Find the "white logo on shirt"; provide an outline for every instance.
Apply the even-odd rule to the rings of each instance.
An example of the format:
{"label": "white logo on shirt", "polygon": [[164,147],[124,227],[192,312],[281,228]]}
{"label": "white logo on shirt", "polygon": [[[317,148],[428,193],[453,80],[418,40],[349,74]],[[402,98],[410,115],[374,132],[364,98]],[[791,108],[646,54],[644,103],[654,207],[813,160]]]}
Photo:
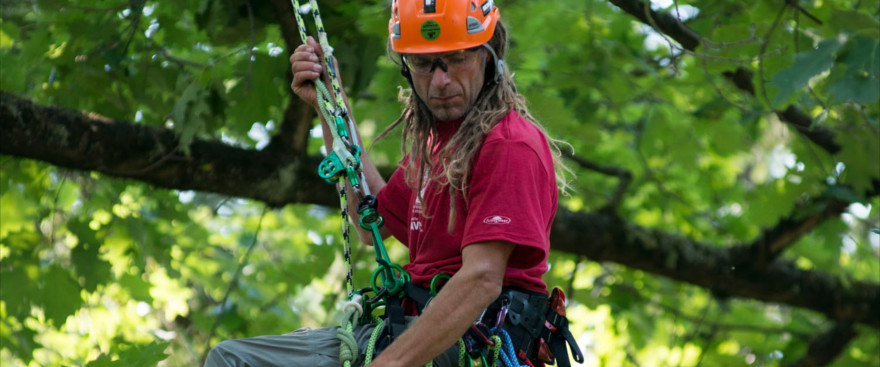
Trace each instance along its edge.
{"label": "white logo on shirt", "polygon": [[410,231],[417,231],[421,232],[422,230],[422,224],[418,219],[417,217],[413,217],[411,220],[410,229]]}
{"label": "white logo on shirt", "polygon": [[427,182],[429,178],[426,171],[423,177],[424,185],[421,190],[419,195],[416,196],[415,201],[411,209],[410,231],[414,231],[423,232],[424,226],[421,220],[422,206],[421,199],[419,198],[424,197],[427,187]]}
{"label": "white logo on shirt", "polygon": [[507,217],[501,216],[490,216],[483,219],[483,223],[488,224],[509,224],[511,221],[511,219]]}

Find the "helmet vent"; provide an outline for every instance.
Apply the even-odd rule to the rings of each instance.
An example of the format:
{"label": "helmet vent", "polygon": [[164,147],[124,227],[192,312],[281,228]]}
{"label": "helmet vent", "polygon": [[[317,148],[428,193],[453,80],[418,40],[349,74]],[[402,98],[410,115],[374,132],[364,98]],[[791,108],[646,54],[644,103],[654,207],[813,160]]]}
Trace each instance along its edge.
{"label": "helmet vent", "polygon": [[395,39],[401,39],[400,22],[395,22],[392,27],[392,38]]}
{"label": "helmet vent", "polygon": [[436,13],[436,0],[424,0],[424,13],[427,14],[432,13]]}
{"label": "helmet vent", "polygon": [[494,1],[492,0],[488,0],[480,6],[484,16],[488,15],[491,10],[493,9],[494,5]]}
{"label": "helmet vent", "polygon": [[468,34],[478,33],[484,31],[484,29],[480,21],[472,16],[468,16],[467,19],[467,26]]}

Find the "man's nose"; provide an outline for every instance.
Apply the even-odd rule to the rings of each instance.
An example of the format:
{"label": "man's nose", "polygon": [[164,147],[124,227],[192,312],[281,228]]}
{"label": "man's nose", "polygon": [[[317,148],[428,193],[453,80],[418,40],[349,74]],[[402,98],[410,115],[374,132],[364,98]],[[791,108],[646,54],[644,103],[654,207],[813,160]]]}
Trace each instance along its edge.
{"label": "man's nose", "polygon": [[436,86],[440,87],[450,83],[451,80],[447,71],[444,71],[443,68],[438,67],[433,70],[431,83]]}

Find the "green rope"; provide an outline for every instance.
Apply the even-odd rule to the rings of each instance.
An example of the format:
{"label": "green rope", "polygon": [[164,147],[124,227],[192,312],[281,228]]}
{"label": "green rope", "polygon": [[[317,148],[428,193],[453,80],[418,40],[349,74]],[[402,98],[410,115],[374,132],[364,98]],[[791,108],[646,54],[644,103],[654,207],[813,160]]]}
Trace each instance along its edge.
{"label": "green rope", "polygon": [[468,358],[466,352],[465,344],[463,339],[459,339],[458,341],[459,351],[459,367],[467,367],[466,364],[467,359],[465,358]]}
{"label": "green rope", "polygon": [[[488,349],[492,356],[491,361],[488,367],[493,367],[497,366],[497,362],[502,348],[502,340],[498,335],[494,335],[489,338],[495,344],[489,346]],[[458,342],[459,352],[459,360],[458,367],[468,367],[473,365],[471,362],[469,365],[468,360],[469,362],[470,358],[467,354],[464,340],[459,338]]]}
{"label": "green rope", "polygon": [[497,366],[497,362],[502,348],[502,342],[501,337],[497,335],[494,335],[489,338],[494,342],[494,346],[490,346],[489,349],[492,354],[492,359],[491,366],[493,367]]}
{"label": "green rope", "polygon": [[382,322],[378,323],[372,332],[369,340],[365,354],[365,359],[364,366],[369,365],[372,361],[375,350],[375,345],[381,332],[384,327],[384,319]]}
{"label": "green rope", "polygon": [[[364,366],[368,366],[372,361],[374,356],[375,350],[375,346],[378,340],[379,335],[384,327],[385,321],[379,322],[373,330],[370,337],[365,354]],[[433,367],[433,360],[426,363],[424,367]]]}
{"label": "green rope", "polygon": [[355,295],[354,299],[347,302],[343,305],[343,309],[345,316],[342,326],[337,329],[336,335],[340,342],[339,359],[345,367],[350,367],[352,362],[356,361],[358,354],[358,345],[353,331],[357,323],[363,312],[360,295]]}

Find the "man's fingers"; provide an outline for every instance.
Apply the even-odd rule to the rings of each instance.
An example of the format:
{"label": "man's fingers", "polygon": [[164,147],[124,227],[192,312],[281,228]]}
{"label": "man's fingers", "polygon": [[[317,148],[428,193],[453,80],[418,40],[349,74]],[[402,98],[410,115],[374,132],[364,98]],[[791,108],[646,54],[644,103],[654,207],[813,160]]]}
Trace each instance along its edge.
{"label": "man's fingers", "polygon": [[293,83],[295,85],[299,85],[303,84],[308,81],[314,81],[320,76],[320,72],[310,71],[301,71],[296,73],[295,72]]}
{"label": "man's fingers", "polygon": [[313,53],[317,54],[317,56],[322,57],[323,55],[323,50],[319,44],[319,43],[314,40],[310,35],[309,37],[308,35],[306,44],[304,46],[311,48]]}

